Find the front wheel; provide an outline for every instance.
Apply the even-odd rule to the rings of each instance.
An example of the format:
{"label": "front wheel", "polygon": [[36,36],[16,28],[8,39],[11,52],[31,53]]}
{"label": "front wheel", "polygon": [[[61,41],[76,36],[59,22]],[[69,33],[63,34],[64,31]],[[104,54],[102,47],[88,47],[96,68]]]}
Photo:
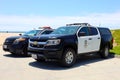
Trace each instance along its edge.
{"label": "front wheel", "polygon": [[26,56],[30,56],[27,51],[27,47],[24,47],[21,53],[22,55]]}
{"label": "front wheel", "polygon": [[104,58],[108,58],[109,54],[109,47],[107,46],[105,46],[100,53],[101,57]]}
{"label": "front wheel", "polygon": [[12,55],[16,55],[15,52],[11,52]]}
{"label": "front wheel", "polygon": [[74,50],[70,48],[69,48],[65,50],[63,54],[61,62],[63,66],[69,67],[73,65],[76,61],[76,55]]}

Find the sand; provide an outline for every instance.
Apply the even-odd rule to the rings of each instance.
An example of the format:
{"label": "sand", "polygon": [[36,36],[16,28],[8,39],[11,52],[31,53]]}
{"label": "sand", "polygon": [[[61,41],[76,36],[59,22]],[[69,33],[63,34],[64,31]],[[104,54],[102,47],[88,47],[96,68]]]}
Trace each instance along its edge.
{"label": "sand", "polygon": [[19,36],[20,33],[0,33],[0,46],[2,46],[6,38],[12,36]]}

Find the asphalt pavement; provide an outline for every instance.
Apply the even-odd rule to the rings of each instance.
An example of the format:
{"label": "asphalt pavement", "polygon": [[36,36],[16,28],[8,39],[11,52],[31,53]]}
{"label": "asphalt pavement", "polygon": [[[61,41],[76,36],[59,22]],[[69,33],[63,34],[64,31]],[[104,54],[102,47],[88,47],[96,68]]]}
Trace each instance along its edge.
{"label": "asphalt pavement", "polygon": [[119,58],[114,57],[114,55],[110,56],[108,59],[101,59],[98,55],[92,56],[94,55],[81,56],[80,59],[78,59],[76,63],[73,67],[69,68],[61,67],[58,62],[54,61],[42,62],[37,62],[32,58],[31,57],[15,56],[11,55],[9,52],[5,52],[3,51],[1,45],[0,47],[0,80],[120,80],[120,58]]}

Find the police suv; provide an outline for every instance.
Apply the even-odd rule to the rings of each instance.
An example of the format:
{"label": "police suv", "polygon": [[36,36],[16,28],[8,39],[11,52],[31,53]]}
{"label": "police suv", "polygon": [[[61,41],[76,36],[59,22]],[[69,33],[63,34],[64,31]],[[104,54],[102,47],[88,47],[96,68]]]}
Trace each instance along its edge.
{"label": "police suv", "polygon": [[69,67],[73,65],[75,63],[78,56],[78,55],[83,54],[89,53],[98,52],[98,54],[100,54],[102,58],[107,58],[109,54],[109,50],[112,49],[113,45],[113,38],[109,29],[108,28],[96,27],[89,25],[91,24],[85,23],[74,23],[72,24],[67,24],[66,26],[60,27],[52,32],[51,34],[46,35],[42,35],[38,37],[36,36],[29,39],[28,52],[35,60],[39,61],[45,59],[43,60],[55,59],[61,62],[62,65],[65,66]]}

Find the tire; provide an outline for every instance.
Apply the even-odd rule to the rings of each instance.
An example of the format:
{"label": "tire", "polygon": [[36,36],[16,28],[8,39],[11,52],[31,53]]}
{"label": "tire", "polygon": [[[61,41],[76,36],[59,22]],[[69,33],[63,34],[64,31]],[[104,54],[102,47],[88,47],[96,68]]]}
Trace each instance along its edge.
{"label": "tire", "polygon": [[61,62],[62,66],[69,67],[71,67],[76,61],[76,55],[74,50],[70,48],[66,49],[65,50],[62,57]]}
{"label": "tire", "polygon": [[38,62],[45,62],[45,59],[34,59]]}
{"label": "tire", "polygon": [[13,55],[17,55],[13,52],[9,52]]}
{"label": "tire", "polygon": [[24,47],[22,52],[20,53],[24,56],[31,56],[27,54],[27,47]]}
{"label": "tire", "polygon": [[103,58],[108,58],[109,54],[109,47],[107,46],[106,46],[101,50],[100,54],[102,59]]}

